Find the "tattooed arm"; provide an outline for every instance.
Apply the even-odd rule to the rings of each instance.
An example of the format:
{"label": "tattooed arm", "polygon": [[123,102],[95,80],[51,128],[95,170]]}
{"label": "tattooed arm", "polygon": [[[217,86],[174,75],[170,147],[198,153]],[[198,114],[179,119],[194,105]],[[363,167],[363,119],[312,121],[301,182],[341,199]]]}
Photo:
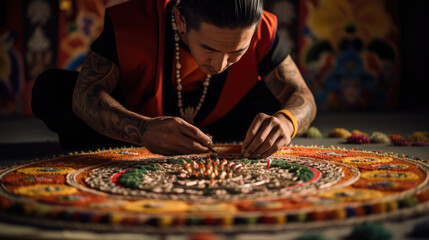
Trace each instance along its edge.
{"label": "tattooed arm", "polygon": [[298,127],[297,134],[300,134],[306,131],[316,116],[316,106],[313,95],[307,86],[303,78],[293,60],[289,55],[283,63],[282,63],[273,71],[267,75],[264,79],[268,87],[273,94],[282,104],[282,108],[290,111],[297,121]]}
{"label": "tattooed arm", "polygon": [[109,137],[139,145],[143,145],[153,152],[163,154],[182,154],[209,151],[207,146],[212,144],[211,139],[197,128],[189,124],[180,118],[170,117],[163,117],[151,118],[143,116],[131,111],[127,110],[110,95],[118,83],[119,75],[119,69],[117,65],[94,52],[90,52],[85,61],[79,74],[73,95],[72,105],[74,113],[95,130]]}
{"label": "tattooed arm", "polygon": [[[307,130],[316,115],[316,106],[313,95],[307,86],[292,58],[289,55],[281,64],[268,74],[264,78],[265,83],[274,96],[281,102],[282,108],[288,110],[295,118],[298,124],[297,134],[300,134]],[[282,114],[276,114],[274,117],[261,113],[255,117],[248,131],[242,147],[242,154],[246,157],[266,157],[272,154],[290,142],[293,131],[293,125],[290,120]]]}

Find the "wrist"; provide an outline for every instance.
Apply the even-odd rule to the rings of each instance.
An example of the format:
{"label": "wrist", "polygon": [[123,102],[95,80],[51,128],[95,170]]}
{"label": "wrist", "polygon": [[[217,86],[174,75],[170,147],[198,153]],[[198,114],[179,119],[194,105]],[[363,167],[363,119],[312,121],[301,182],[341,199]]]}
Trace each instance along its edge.
{"label": "wrist", "polygon": [[292,121],[288,118],[283,115],[284,114],[278,113],[273,115],[273,116],[277,117],[281,122],[285,124],[291,129],[295,128],[294,127]]}
{"label": "wrist", "polygon": [[278,111],[272,115],[276,117],[279,119],[289,127],[293,130],[293,133],[291,135],[291,139],[295,137],[298,130],[298,126],[297,122],[295,118],[288,110],[283,109]]}

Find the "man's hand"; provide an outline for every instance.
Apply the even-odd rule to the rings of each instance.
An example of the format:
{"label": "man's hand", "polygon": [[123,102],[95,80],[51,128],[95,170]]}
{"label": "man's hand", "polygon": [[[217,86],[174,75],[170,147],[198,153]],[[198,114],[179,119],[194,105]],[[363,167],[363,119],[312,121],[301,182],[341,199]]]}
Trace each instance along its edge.
{"label": "man's hand", "polygon": [[167,155],[187,154],[207,152],[210,151],[208,147],[213,145],[211,138],[196,127],[190,124],[184,120],[178,117],[158,117],[147,120],[142,129],[143,135],[141,144],[147,148],[152,152]]}
{"label": "man's hand", "polygon": [[261,113],[256,116],[249,129],[243,144],[242,151],[243,157],[267,157],[279,150],[284,146],[290,143],[292,133],[296,130],[296,134],[301,134],[308,128],[315,117],[316,113],[316,105],[312,94],[299,71],[291,56],[287,56],[287,58],[274,69],[263,77],[264,81],[268,88],[281,104],[281,109],[287,109],[294,117],[297,123],[297,129],[294,128],[292,122],[282,114],[277,114],[274,116],[270,116]]}
{"label": "man's hand", "polygon": [[250,157],[263,158],[267,157],[271,155],[285,146],[290,143],[292,134],[294,129],[292,123],[285,117],[281,114],[274,116],[267,115],[263,113],[259,113],[255,118],[252,123],[246,135],[242,148],[242,155],[245,157]]}
{"label": "man's hand", "polygon": [[94,52],[90,52],[85,60],[78,78],[74,92],[73,99],[73,109],[74,113],[89,125],[93,129],[109,137],[139,145],[146,147],[152,152],[162,154],[184,154],[206,152],[210,151],[208,147],[213,144],[211,139],[194,126],[179,118],[171,117],[164,117],[150,118],[133,112],[126,109],[110,95],[116,86],[119,80],[119,67],[114,63]]}

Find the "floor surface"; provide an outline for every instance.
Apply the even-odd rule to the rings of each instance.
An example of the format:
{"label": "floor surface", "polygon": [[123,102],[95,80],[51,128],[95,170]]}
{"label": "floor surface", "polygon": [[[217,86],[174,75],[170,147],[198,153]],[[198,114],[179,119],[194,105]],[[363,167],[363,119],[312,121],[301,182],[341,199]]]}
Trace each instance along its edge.
{"label": "floor surface", "polygon": [[[407,155],[408,156],[417,156],[424,159],[429,159],[429,147],[398,147],[382,144],[371,144],[355,145],[345,144],[345,141],[341,139],[334,139],[326,137],[331,130],[335,128],[344,128],[350,130],[357,129],[370,134],[374,131],[379,131],[389,134],[399,134],[406,138],[415,131],[429,131],[429,114],[423,113],[392,112],[394,113],[365,113],[319,114],[312,125],[320,129],[325,138],[321,139],[309,139],[299,136],[292,140],[292,144],[305,145],[319,145],[329,146],[333,145],[348,148],[356,148],[374,151],[384,151]],[[6,117],[0,118],[0,161],[8,161],[25,160],[29,158],[44,157],[74,151],[74,149],[61,149],[58,143],[57,135],[49,130],[40,119],[30,117]]]}

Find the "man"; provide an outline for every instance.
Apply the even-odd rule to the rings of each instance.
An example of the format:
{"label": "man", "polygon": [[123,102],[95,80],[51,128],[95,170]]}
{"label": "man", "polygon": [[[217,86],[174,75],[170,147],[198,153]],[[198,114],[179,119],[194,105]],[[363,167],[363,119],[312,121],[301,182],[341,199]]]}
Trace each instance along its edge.
{"label": "man", "polygon": [[295,134],[304,132],[315,117],[316,109],[313,97],[289,54],[288,49],[277,35],[277,24],[275,16],[262,10],[262,0],[191,0],[171,1],[148,0],[144,1],[130,1],[107,10],[104,31],[93,44],[78,76],[72,99],[73,112],[87,125],[108,138],[143,146],[156,153],[165,154],[183,154],[207,152],[212,144],[211,134],[217,141],[244,139],[242,153],[244,157],[267,157],[289,143]]}

